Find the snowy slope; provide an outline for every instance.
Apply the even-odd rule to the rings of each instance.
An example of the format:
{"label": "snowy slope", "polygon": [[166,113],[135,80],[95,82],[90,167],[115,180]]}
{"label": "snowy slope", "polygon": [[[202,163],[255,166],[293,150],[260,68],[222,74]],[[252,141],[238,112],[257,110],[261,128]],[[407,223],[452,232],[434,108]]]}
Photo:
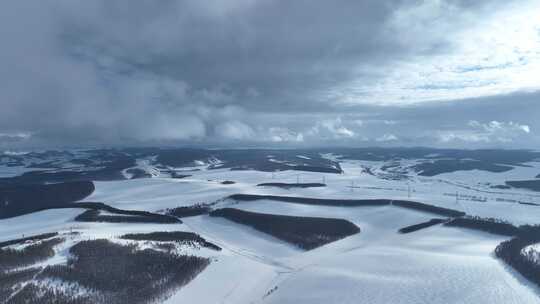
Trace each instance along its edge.
{"label": "snowy slope", "polygon": [[[44,211],[0,221],[0,241],[46,232],[75,230],[81,233],[80,239],[115,238],[126,233],[161,231],[192,231],[223,248],[220,252],[202,251],[195,253],[212,258],[212,263],[194,280],[176,292],[166,303],[467,303],[540,303],[539,291],[492,256],[493,249],[506,238],[463,229],[436,226],[405,235],[396,233],[399,228],[426,221],[436,216],[427,213],[387,206],[354,208],[300,205],[266,200],[237,203],[224,197],[237,193],[266,194],[326,198],[360,199],[367,198],[409,199],[463,211],[469,214],[503,219],[520,224],[540,224],[540,207],[500,201],[496,198],[534,202],[540,200],[534,192],[523,190],[493,190],[480,183],[499,183],[507,179],[530,174],[538,168],[517,168],[509,173],[467,172],[454,172],[430,178],[411,175],[407,180],[387,180],[363,172],[363,166],[381,166],[379,162],[351,161],[341,162],[345,174],[327,174],[312,172],[285,171],[273,173],[254,171],[232,171],[225,169],[192,171],[192,177],[177,179],[160,177],[96,183],[96,191],[84,201],[102,202],[121,209],[156,211],[199,203],[217,202],[216,207],[232,207],[255,212],[301,216],[329,217],[347,219],[361,228],[360,233],[316,249],[305,252],[275,238],[243,225],[205,215],[182,219],[184,224],[131,224],[79,223],[72,220],[83,210],[73,209]],[[327,187],[289,190],[271,187],[256,187],[259,182],[325,182]],[[64,263],[65,250],[60,253],[48,263]],[[485,202],[467,200],[467,196],[487,197]],[[222,185],[223,180],[232,180],[236,184]],[[458,201],[454,195],[457,191],[462,196]]]}

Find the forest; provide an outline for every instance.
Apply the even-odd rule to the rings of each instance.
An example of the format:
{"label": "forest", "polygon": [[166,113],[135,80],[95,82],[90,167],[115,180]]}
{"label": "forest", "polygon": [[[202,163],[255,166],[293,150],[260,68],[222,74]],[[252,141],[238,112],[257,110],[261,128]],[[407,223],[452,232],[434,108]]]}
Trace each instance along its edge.
{"label": "forest", "polygon": [[120,245],[104,239],[80,241],[69,250],[70,254],[67,265],[57,265],[47,266],[38,277],[42,279],[47,278],[58,279],[62,281],[77,284],[83,288],[91,290],[92,300],[96,303],[149,303],[166,298],[175,289],[185,285],[201,272],[210,263],[209,259],[193,256],[172,254],[150,249],[139,250],[135,244],[127,245]]}
{"label": "forest", "polygon": [[173,242],[185,245],[189,245],[193,246],[204,247],[215,250],[220,251],[221,249],[220,247],[206,240],[199,235],[191,232],[177,231],[172,232],[156,232],[148,233],[130,234],[126,234],[120,237],[121,239],[143,241],[171,242]]}
{"label": "forest", "polygon": [[266,233],[286,242],[290,243],[303,250],[310,250],[344,238],[360,232],[360,228],[347,220],[330,218],[308,217],[288,216],[250,212],[232,208],[223,208],[211,212],[209,216],[218,217],[222,217],[235,222],[249,226],[259,231]]}

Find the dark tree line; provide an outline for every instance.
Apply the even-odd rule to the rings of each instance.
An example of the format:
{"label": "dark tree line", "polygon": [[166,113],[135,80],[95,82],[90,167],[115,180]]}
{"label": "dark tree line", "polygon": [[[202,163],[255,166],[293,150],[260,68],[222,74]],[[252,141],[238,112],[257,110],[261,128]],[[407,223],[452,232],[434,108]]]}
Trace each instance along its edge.
{"label": "dark tree line", "polygon": [[34,241],[41,240],[49,238],[51,238],[58,235],[58,234],[59,233],[56,232],[52,233],[47,233],[36,235],[31,236],[2,242],[0,242],[0,248],[12,245],[19,244],[23,243],[27,241]]}
{"label": "dark tree line", "polygon": [[435,218],[437,219],[432,219],[426,222],[421,223],[404,227],[398,230],[399,233],[405,234],[414,232],[423,229],[439,224],[443,223],[448,220],[446,219],[439,219]]}
{"label": "dark tree line", "polygon": [[466,214],[464,212],[452,209],[445,208],[412,201],[396,200],[392,200],[391,203],[392,205],[415,210],[420,211],[427,212],[435,214],[442,216],[457,217],[465,216]]}
{"label": "dark tree line", "polygon": [[0,271],[0,303],[4,303],[4,300],[6,300],[19,288],[20,288],[22,283],[26,282],[34,277],[42,269],[40,266],[35,268],[28,268],[20,270]]}
{"label": "dark tree line", "polygon": [[261,183],[256,186],[271,187],[275,187],[287,189],[294,188],[303,188],[322,187],[326,187],[326,184],[320,183],[284,183],[277,182],[273,183]]}
{"label": "dark tree line", "polygon": [[136,245],[122,245],[103,240],[83,241],[73,246],[70,250],[72,256],[68,261],[68,265],[56,265],[46,267],[39,277],[55,278],[67,282],[77,283],[81,286],[94,291],[100,296],[98,303],[150,303],[162,299],[174,290],[186,284],[202,271],[210,263],[209,259],[193,256],[171,254],[150,249],[138,250]]}
{"label": "dark tree line", "polygon": [[[18,269],[19,268],[29,266],[54,256],[55,252],[53,248],[65,240],[58,237],[46,240],[44,239],[56,236],[58,233],[51,233],[49,234],[43,234],[21,239],[4,242],[8,246],[22,243],[30,240],[38,242],[24,247],[20,249],[8,248],[4,248],[0,249],[0,303],[22,303],[17,301],[18,297],[6,302],[13,295],[18,293],[23,286],[22,284],[27,282],[35,277],[43,268],[37,267]],[[25,303],[43,303],[38,301],[26,301]]]}
{"label": "dark tree line", "polygon": [[121,239],[143,241],[171,242],[177,242],[175,243],[185,244],[202,247],[206,247],[211,249],[220,251],[222,249],[220,247],[206,240],[197,234],[191,232],[177,231],[172,232],[154,232],[150,233],[130,234],[126,234],[120,237]]}
{"label": "dark tree line", "polygon": [[166,209],[165,214],[181,218],[186,217],[196,216],[200,215],[207,214],[212,210],[211,208],[211,204],[200,203],[195,205],[187,206],[183,206],[174,208]]}
{"label": "dark tree line", "polygon": [[524,248],[530,245],[540,243],[540,226],[531,226],[528,225],[520,227],[520,231],[518,235],[510,240],[503,242],[495,248],[495,255],[513,268],[526,278],[540,287],[540,267],[539,252],[532,251],[523,252]]}
{"label": "dark tree line", "polygon": [[30,265],[48,258],[54,256],[55,253],[53,247],[63,242],[65,240],[61,238],[54,238],[49,240],[45,240],[35,244],[29,245],[21,249],[6,248],[0,249],[0,271],[5,271],[14,268]]}
{"label": "dark tree line", "polygon": [[436,214],[441,216],[456,217],[460,217],[465,215],[465,213],[461,211],[431,205],[418,202],[401,200],[379,199],[325,199],[302,197],[281,196],[269,195],[241,194],[234,194],[228,197],[233,200],[241,201],[271,200],[291,203],[311,205],[334,206],[349,207],[372,206],[383,206],[390,205],[425,212]]}
{"label": "dark tree line", "polygon": [[174,171],[172,171],[171,174],[171,178],[179,179],[188,178],[186,177],[190,177],[193,175],[181,174],[180,174]]}
{"label": "dark tree line", "polygon": [[172,217],[166,217],[161,215],[157,215],[151,214],[143,216],[139,215],[103,215],[97,210],[88,210],[75,217],[75,221],[86,222],[96,222],[119,223],[163,223],[161,224],[177,223],[180,221]]}
{"label": "dark tree line", "polygon": [[9,304],[27,304],[31,303],[48,304],[83,304],[104,303],[97,298],[85,295],[79,295],[76,290],[68,290],[39,286],[33,283],[28,283],[19,291],[4,303]]}
{"label": "dark tree line", "polygon": [[26,184],[0,185],[0,219],[12,217],[34,212],[45,209],[52,206],[59,205],[67,205],[73,202],[83,199],[92,193],[95,189],[94,184],[90,181],[79,181],[75,182],[69,182],[53,184]]}
{"label": "dark tree line", "polygon": [[514,236],[520,234],[520,228],[515,226],[508,222],[497,219],[491,218],[483,218],[475,216],[476,217],[467,217],[457,218],[453,219],[445,224],[446,226],[468,228],[499,235],[508,236]]}
{"label": "dark tree line", "polygon": [[140,168],[130,168],[126,170],[126,174],[127,173],[132,175],[130,179],[149,178],[153,177],[151,176],[153,175]]}
{"label": "dark tree line", "polygon": [[310,250],[338,240],[360,232],[360,228],[347,220],[328,218],[304,217],[278,215],[257,213],[230,208],[226,208],[216,210],[210,213],[210,216],[219,217],[223,217],[232,221],[250,226],[259,231],[269,234],[277,238],[290,243],[304,250]]}
{"label": "dark tree line", "polygon": [[362,206],[379,206],[390,205],[390,200],[384,199],[364,199],[360,200],[346,199],[325,199],[302,197],[281,196],[269,195],[243,194],[234,194],[228,197],[233,200],[240,201],[272,200],[284,202],[309,205],[330,206],[355,207]]}
{"label": "dark tree line", "polygon": [[521,180],[519,181],[506,181],[506,185],[516,188],[520,188],[527,189],[534,191],[540,191],[540,180]]}
{"label": "dark tree line", "polygon": [[413,169],[421,176],[435,176],[444,173],[459,171],[481,170],[490,172],[499,173],[508,171],[513,169],[513,167],[508,165],[503,165],[500,163],[493,163],[488,161],[457,159],[441,159],[432,161],[420,163],[411,167]]}
{"label": "dark tree line", "polygon": [[[181,223],[181,220],[173,216],[149,212],[148,211],[130,210],[119,209],[100,202],[83,202],[64,206],[55,206],[51,208],[82,208],[98,212],[86,212],[80,215],[82,217],[77,217],[76,220],[83,221],[100,221],[105,222],[108,220],[116,222],[129,222],[126,216],[136,217],[132,222],[155,223]],[[125,216],[125,217],[110,219],[100,215],[98,211],[105,211],[120,216]]]}

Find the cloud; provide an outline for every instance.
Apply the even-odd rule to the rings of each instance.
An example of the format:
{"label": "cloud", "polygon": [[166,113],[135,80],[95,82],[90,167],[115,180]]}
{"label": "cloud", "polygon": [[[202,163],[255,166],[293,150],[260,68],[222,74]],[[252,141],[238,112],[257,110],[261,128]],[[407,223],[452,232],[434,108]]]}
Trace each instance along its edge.
{"label": "cloud", "polygon": [[3,151],[2,154],[8,156],[19,156],[24,155],[29,153],[30,152],[18,151]]}
{"label": "cloud", "polygon": [[11,143],[18,143],[23,142],[28,140],[32,137],[32,133],[22,132],[11,132],[9,133],[0,133],[0,143],[4,142]]}
{"label": "cloud", "polygon": [[269,136],[271,141],[279,143],[284,142],[303,142],[304,140],[304,135],[301,133],[295,132],[283,127],[271,127],[269,130]]}
{"label": "cloud", "polygon": [[488,143],[491,141],[489,137],[485,135],[475,133],[466,131],[445,131],[437,133],[437,136],[440,142],[445,143],[450,143],[456,141],[460,141],[470,143]]}
{"label": "cloud", "polygon": [[357,119],[353,121],[355,125],[356,124],[357,126],[361,126],[360,127],[364,125],[364,121],[360,119]]}
{"label": "cloud", "polygon": [[491,133],[505,132],[503,133],[512,132],[517,132],[530,133],[530,127],[527,125],[511,122],[513,121],[507,122],[491,121],[487,123],[481,123],[475,120],[470,120],[468,125],[474,128],[482,129],[486,132]]}
{"label": "cloud", "polygon": [[384,135],[375,139],[378,142],[386,142],[397,141],[398,139],[398,137],[392,134],[384,134]]}
{"label": "cloud", "polygon": [[337,86],[336,93],[345,103],[408,104],[446,100],[471,98],[525,91],[539,91],[540,87],[535,75],[540,72],[540,55],[536,50],[540,49],[539,21],[536,17],[540,11],[540,3],[536,1],[511,1],[497,4],[487,1],[478,1],[478,5],[472,9],[463,9],[463,1],[421,1],[414,5],[396,11],[389,21],[390,31],[400,33],[397,39],[411,55],[397,61],[394,65],[380,67],[385,75],[374,85],[362,78]]}
{"label": "cloud", "polygon": [[513,122],[500,122],[495,120],[484,123],[482,123],[476,120],[470,120],[467,125],[472,129],[466,130],[449,131],[439,132],[438,135],[439,141],[446,143],[458,141],[473,143],[490,143],[494,142],[505,143],[511,143],[517,138],[531,133],[530,126]]}
{"label": "cloud", "polygon": [[[437,145],[466,140],[480,144],[502,143],[508,139],[520,147],[539,145],[540,141],[533,131],[540,127],[535,118],[539,116],[537,75],[540,70],[538,18],[534,18],[540,9],[536,1],[465,1],[449,0],[427,1],[377,0],[331,2],[255,0],[221,1],[92,1],[44,0],[37,3],[11,1],[0,4],[0,81],[3,85],[0,95],[0,147],[13,147],[175,144],[226,144],[242,142],[313,145],[332,144],[356,145],[383,142],[399,145]],[[466,125],[471,120],[478,121],[478,126]],[[18,133],[32,135],[27,137],[8,135]]]}
{"label": "cloud", "polygon": [[329,119],[323,120],[319,122],[309,130],[308,134],[313,137],[317,137],[323,139],[331,139],[350,138],[355,136],[355,132],[345,126],[342,121],[341,117],[338,117],[334,119]]}
{"label": "cloud", "polygon": [[253,130],[247,125],[239,121],[229,121],[231,122],[226,122],[222,124],[218,124],[216,127],[216,134],[226,140],[255,140],[255,134]]}

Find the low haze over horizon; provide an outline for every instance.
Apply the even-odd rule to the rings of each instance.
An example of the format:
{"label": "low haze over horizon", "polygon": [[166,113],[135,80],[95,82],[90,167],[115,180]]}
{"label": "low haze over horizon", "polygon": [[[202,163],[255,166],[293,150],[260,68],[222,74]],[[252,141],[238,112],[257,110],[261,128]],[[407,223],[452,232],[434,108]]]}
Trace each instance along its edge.
{"label": "low haze over horizon", "polygon": [[0,10],[0,66],[0,80],[3,84],[0,94],[0,150],[49,147],[146,146],[173,145],[218,147],[423,146],[442,148],[537,148],[540,143],[540,2],[536,0],[495,1],[434,0],[430,1],[274,1],[270,0],[202,1],[59,1],[5,1]]}

